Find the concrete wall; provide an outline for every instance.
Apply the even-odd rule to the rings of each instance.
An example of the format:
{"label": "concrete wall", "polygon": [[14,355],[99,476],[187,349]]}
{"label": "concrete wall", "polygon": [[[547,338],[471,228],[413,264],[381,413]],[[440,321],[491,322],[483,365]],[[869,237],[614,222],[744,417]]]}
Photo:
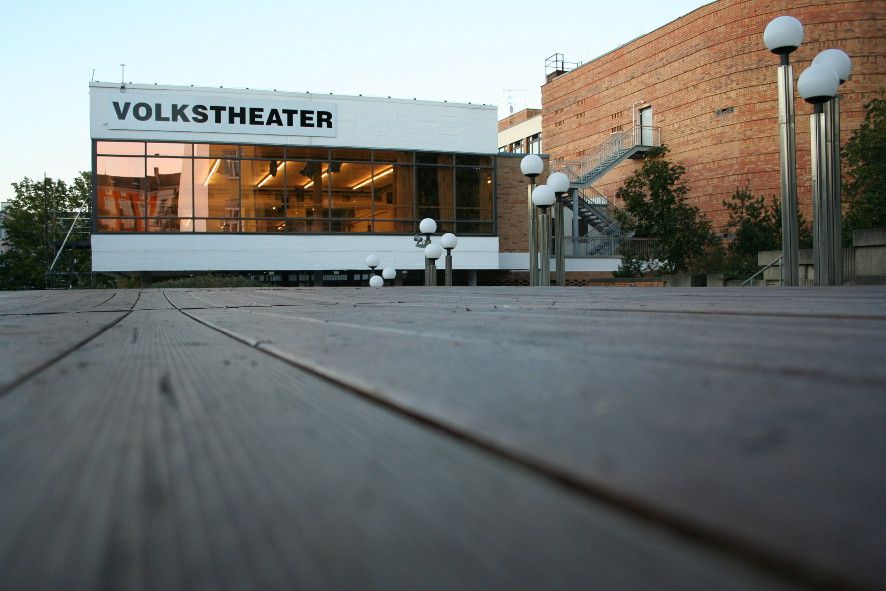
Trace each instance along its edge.
{"label": "concrete wall", "polygon": [[853,243],[855,250],[855,256],[854,283],[869,283],[886,284],[886,227],[877,229],[861,230],[853,232]]}
{"label": "concrete wall", "polygon": [[[853,57],[853,75],[842,87],[842,141],[863,121],[863,104],[877,96],[886,83],[886,2],[862,1],[831,2],[800,0],[721,0],[702,7],[662,27],[550,81],[542,87],[544,151],[554,159],[582,159],[608,138],[614,129],[630,130],[637,108],[652,106],[653,125],[661,127],[661,140],[672,150],[668,159],[685,166],[690,202],[705,211],[720,228],[728,217],[722,204],[737,188],[749,185],[754,194],[780,195],[777,112],[776,57],[764,48],[762,37],[766,24],[777,16],[787,14],[797,17],[805,26],[804,44],[792,56],[795,80],[820,50],[837,46]],[[796,96],[799,200],[803,213],[811,221],[809,106]],[[602,178],[596,187],[611,198],[627,177],[641,165],[635,161],[626,161]],[[592,19],[593,7],[589,3],[586,17]]]}

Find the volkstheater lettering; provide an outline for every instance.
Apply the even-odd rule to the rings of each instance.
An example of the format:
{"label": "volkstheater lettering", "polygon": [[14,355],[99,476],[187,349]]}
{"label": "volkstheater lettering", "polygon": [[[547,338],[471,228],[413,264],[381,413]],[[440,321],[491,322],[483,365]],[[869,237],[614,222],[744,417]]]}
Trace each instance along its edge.
{"label": "volkstheater lettering", "polygon": [[254,107],[249,108],[219,105],[205,105],[199,104],[191,105],[174,103],[168,106],[161,103],[153,103],[139,102],[135,103],[112,101],[114,111],[118,121],[125,121],[130,116],[139,121],[180,122],[206,123],[209,119],[207,109],[213,113],[213,120],[215,124],[280,126],[314,128],[333,128],[333,113],[323,110],[285,109]]}

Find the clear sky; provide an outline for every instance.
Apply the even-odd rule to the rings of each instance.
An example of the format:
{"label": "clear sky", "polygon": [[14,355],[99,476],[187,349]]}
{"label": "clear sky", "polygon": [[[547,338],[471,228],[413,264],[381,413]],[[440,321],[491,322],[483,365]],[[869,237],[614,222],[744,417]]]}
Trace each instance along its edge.
{"label": "clear sky", "polygon": [[631,3],[595,0],[546,2],[453,0],[447,2],[338,0],[313,2],[267,0],[261,3],[216,1],[31,1],[5,2],[0,30],[0,45],[5,81],[0,92],[0,111],[3,117],[3,139],[0,157],[0,201],[12,197],[11,183],[25,176],[70,179],[79,171],[89,169],[88,81],[121,81],[121,63],[125,63],[126,82],[288,90],[496,104],[502,117],[512,108],[539,107],[545,58],[559,51],[570,61],[587,61],[701,6],[707,0],[637,0]]}

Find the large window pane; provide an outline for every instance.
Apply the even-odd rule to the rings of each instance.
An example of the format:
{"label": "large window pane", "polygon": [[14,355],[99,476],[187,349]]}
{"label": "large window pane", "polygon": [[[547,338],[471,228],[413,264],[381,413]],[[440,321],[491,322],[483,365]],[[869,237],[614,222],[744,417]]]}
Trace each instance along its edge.
{"label": "large window pane", "polygon": [[242,160],[240,165],[241,177],[241,210],[240,214],[242,218],[284,218],[284,194],[286,169],[285,160]]}
{"label": "large window pane", "polygon": [[286,159],[303,160],[329,160],[329,148],[300,147],[286,147]]}
{"label": "large window pane", "polygon": [[451,154],[445,154],[430,152],[418,152],[416,155],[416,163],[421,164],[448,165],[452,165],[453,161]]}
{"label": "large window pane", "polygon": [[124,217],[130,219],[103,227],[113,231],[143,231],[144,223],[142,219],[145,215],[145,159],[141,157],[104,157],[97,157],[96,183],[97,187],[96,202],[97,217]]}
{"label": "large window pane", "polygon": [[240,184],[240,161],[235,159],[226,159],[222,158],[208,159],[199,158],[194,160],[194,213],[197,218],[214,218],[226,220],[223,228],[219,228],[213,223],[200,219],[195,222],[195,231],[238,231],[238,221],[240,217],[239,190]]}
{"label": "large window pane", "polygon": [[98,141],[96,146],[97,154],[102,155],[126,155],[143,156],[145,153],[145,146],[144,142],[125,142],[103,141]]}
{"label": "large window pane", "polygon": [[429,217],[438,221],[454,219],[453,200],[453,185],[452,181],[453,169],[449,167],[436,167],[418,166],[416,183],[417,203],[417,218]]}
{"label": "large window pane", "polygon": [[241,146],[241,157],[249,159],[263,159],[268,160],[275,159],[279,161],[284,159],[284,146],[278,146],[244,145],[246,146]]}
{"label": "large window pane", "polygon": [[459,167],[456,171],[456,220],[492,220],[492,206],[493,196],[492,173],[490,169]]}
{"label": "large window pane", "polygon": [[148,218],[147,223],[147,232],[171,233],[184,232],[193,232],[193,220],[190,218]]}
{"label": "large window pane", "polygon": [[[413,200],[414,190],[413,174],[414,166],[391,166],[383,164],[375,164],[374,195],[374,208],[376,224],[374,228],[375,232],[391,232],[395,231],[391,225],[383,226],[379,225],[379,220],[415,220]],[[411,233],[411,228],[405,231]]]}
{"label": "large window pane", "polygon": [[147,172],[145,184],[146,190],[146,215],[150,218],[190,218],[193,214],[193,160],[189,158],[147,158]]}
{"label": "large window pane", "polygon": [[367,149],[341,148],[333,148],[331,157],[333,160],[348,161],[370,161],[371,159],[372,151]]}
{"label": "large window pane", "polygon": [[147,142],[147,156],[157,156],[188,157],[192,155],[192,144],[188,143],[159,143]]}
{"label": "large window pane", "polygon": [[[348,209],[353,210],[353,217],[368,220],[372,219],[372,196],[373,168],[371,164],[359,162],[347,162],[339,163],[333,162],[332,171],[338,170],[331,175],[332,195],[332,209]],[[369,231],[368,226],[366,230],[360,231]]]}
{"label": "large window pane", "polygon": [[408,164],[412,164],[414,160],[414,152],[387,150],[374,150],[374,162],[387,163]]}

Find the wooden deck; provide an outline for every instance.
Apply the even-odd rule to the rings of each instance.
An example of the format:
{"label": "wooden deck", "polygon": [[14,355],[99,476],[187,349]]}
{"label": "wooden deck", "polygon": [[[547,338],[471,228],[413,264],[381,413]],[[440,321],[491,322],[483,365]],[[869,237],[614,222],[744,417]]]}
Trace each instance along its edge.
{"label": "wooden deck", "polygon": [[0,589],[612,589],[886,588],[886,288],[731,289],[551,288],[319,288],[2,292],[0,300]]}

